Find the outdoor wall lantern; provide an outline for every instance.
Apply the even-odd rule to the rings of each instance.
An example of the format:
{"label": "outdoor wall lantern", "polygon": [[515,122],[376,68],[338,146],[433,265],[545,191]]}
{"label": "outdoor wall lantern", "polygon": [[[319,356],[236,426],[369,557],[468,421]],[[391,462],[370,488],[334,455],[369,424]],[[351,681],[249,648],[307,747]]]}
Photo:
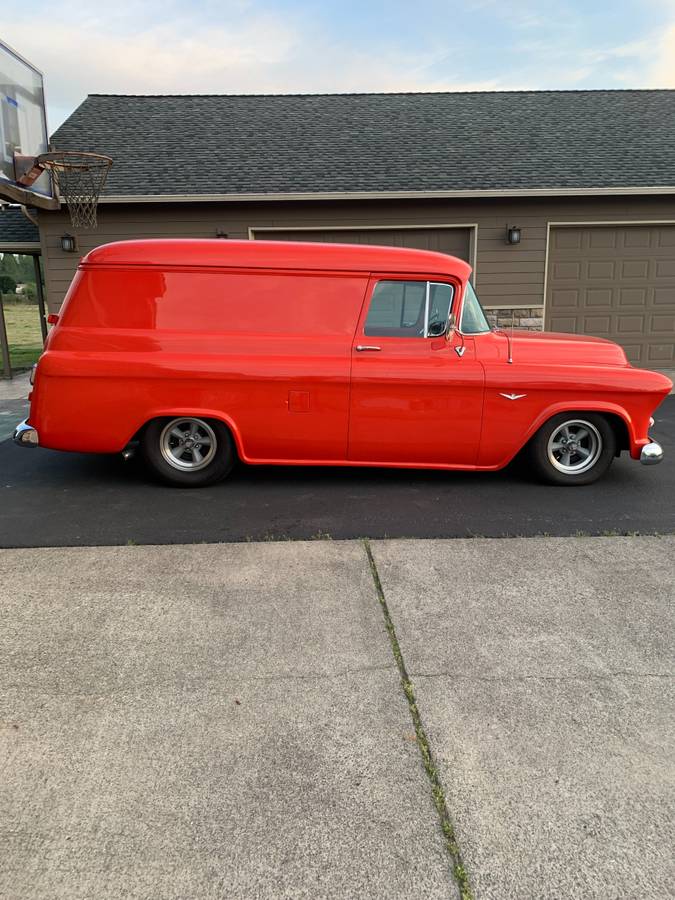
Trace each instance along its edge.
{"label": "outdoor wall lantern", "polygon": [[521,229],[517,226],[507,226],[506,231],[506,242],[509,244],[516,244],[520,243],[521,237]]}
{"label": "outdoor wall lantern", "polygon": [[60,240],[61,244],[61,248],[64,252],[71,253],[77,251],[77,240],[75,236],[67,233],[61,236]]}

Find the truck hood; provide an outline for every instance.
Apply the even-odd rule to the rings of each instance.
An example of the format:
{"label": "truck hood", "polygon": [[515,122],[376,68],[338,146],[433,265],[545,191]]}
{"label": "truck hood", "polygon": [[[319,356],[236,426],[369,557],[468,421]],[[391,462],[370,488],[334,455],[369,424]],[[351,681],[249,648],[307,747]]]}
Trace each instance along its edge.
{"label": "truck hood", "polygon": [[[571,363],[625,366],[629,365],[624,350],[618,344],[602,338],[584,335],[552,332],[536,332],[517,330],[513,330],[512,347],[514,360],[525,362],[546,362]],[[511,333],[507,327],[504,332]]]}

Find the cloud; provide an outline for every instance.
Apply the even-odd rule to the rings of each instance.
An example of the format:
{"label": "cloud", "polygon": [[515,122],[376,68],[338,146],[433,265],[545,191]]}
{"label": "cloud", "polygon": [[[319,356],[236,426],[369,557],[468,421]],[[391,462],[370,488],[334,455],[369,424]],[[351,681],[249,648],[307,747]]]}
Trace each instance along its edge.
{"label": "cloud", "polygon": [[428,46],[424,53],[403,39],[379,45],[372,39],[357,46],[323,30],[309,20],[260,12],[244,1],[229,4],[228,15],[215,17],[203,10],[200,19],[209,19],[209,26],[195,25],[196,16],[173,15],[169,5],[166,16],[155,16],[168,24],[157,25],[145,20],[132,29],[127,15],[111,13],[107,21],[90,14],[76,27],[65,23],[68,15],[43,30],[17,20],[6,27],[7,40],[44,71],[52,128],[89,93],[302,93],[384,91],[496,90],[505,85],[496,78],[463,78],[459,75],[438,73],[447,69],[448,43],[434,53]]}
{"label": "cloud", "polygon": [[47,93],[59,102],[97,92],[164,93],[227,91],[232,86],[228,81],[248,86],[255,81],[256,73],[262,73],[288,59],[294,48],[296,36],[288,26],[271,16],[258,16],[250,23],[204,29],[182,29],[181,22],[150,27],[134,33],[112,33],[99,22],[81,24],[78,28],[56,23],[38,33],[31,26],[15,23],[8,28],[10,39],[44,71],[48,81]]}
{"label": "cloud", "polygon": [[661,88],[675,88],[675,20],[651,46],[649,56],[652,60],[648,70],[647,86]]}
{"label": "cloud", "polygon": [[[3,25],[7,40],[44,71],[52,130],[90,93],[314,93],[384,91],[436,91],[675,86],[675,0],[653,0],[665,25],[654,35],[646,25],[639,30],[618,29],[612,42],[596,20],[590,32],[582,10],[573,4],[560,9],[554,19],[530,0],[507,8],[496,0],[467,0],[467,13],[448,28],[449,15],[444,2],[420,24],[411,24],[409,29],[385,15],[380,22],[369,6],[363,24],[353,8],[346,29],[335,15],[306,2],[272,3],[267,0],[194,0],[188,10],[182,0],[120,0],[100,13],[94,6],[83,9],[73,0],[61,0],[58,16],[42,29],[19,17]],[[36,16],[46,4],[37,0]]]}

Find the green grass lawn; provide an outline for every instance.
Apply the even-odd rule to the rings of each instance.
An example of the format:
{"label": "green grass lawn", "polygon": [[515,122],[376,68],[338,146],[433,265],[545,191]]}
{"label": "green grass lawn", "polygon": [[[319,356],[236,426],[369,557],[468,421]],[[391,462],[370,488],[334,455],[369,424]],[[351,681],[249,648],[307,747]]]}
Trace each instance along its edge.
{"label": "green grass lawn", "polygon": [[[38,358],[42,351],[42,338],[40,326],[39,308],[36,304],[14,303],[8,302],[5,298],[4,303],[4,313],[9,345],[11,365],[13,371],[29,368]],[[0,372],[2,365],[0,357]]]}

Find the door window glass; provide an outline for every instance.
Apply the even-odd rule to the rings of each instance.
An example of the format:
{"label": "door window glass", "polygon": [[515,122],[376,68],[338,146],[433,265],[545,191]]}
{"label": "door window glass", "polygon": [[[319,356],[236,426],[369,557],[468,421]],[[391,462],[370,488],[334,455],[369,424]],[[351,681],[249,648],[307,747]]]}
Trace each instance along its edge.
{"label": "door window glass", "polygon": [[426,283],[410,281],[381,281],[375,286],[371,300],[364,333],[370,336],[416,336],[424,326],[424,315],[426,295]]}
{"label": "door window glass", "polygon": [[364,330],[365,336],[418,337],[425,337],[429,335],[429,326],[435,323],[447,323],[453,292],[452,286],[444,283],[431,283],[424,281],[383,280],[377,283],[373,291]]}

